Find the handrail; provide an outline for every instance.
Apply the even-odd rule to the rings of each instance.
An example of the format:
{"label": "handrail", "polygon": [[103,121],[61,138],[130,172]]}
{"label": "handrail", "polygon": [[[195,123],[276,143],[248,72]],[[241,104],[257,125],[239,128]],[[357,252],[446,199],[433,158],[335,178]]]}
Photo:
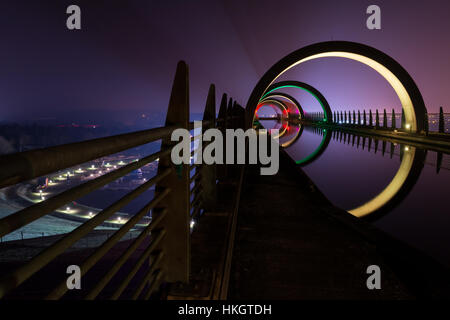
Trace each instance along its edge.
{"label": "handrail", "polygon": [[161,139],[171,134],[177,127],[175,126],[163,127],[129,133],[79,142],[7,155],[0,156],[0,166],[3,170],[0,174],[0,188],[15,184],[87,162],[96,159]]}
{"label": "handrail", "polygon": [[[161,150],[90,180],[79,184],[52,197],[29,206],[0,219],[0,237],[15,231],[92,192],[158,159],[158,174],[132,190],[81,224],[20,266],[0,278],[0,299],[32,277],[62,254],[74,244],[109,219],[121,209],[153,186],[155,186],[155,196],[151,199],[136,213],[118,227],[108,239],[96,247],[80,264],[81,276],[89,272],[109,252],[115,249],[119,242],[145,215],[148,211],[152,210],[152,218],[149,224],[142,227],[139,234],[105,272],[90,290],[84,298],[88,300],[95,299],[127,263],[140,246],[145,242],[146,246],[132,267],[112,292],[110,299],[120,298],[145,262],[150,259],[150,265],[146,264],[144,275],[135,289],[130,291],[132,299],[142,298],[149,299],[162,282],[189,281],[190,259],[190,222],[206,210],[210,210],[215,206],[217,174],[215,166],[192,165],[184,164],[176,167],[171,161],[170,154],[175,143],[170,138],[171,133],[178,128],[194,130],[194,122],[189,122],[188,68],[184,62],[180,62],[177,68],[168,109],[165,126],[156,128],[17,153],[0,156],[0,189],[50,174],[155,141],[161,140],[162,144]],[[219,113],[220,118],[216,120],[215,107],[215,86],[210,85],[202,124],[203,128],[216,128],[219,122],[221,131],[238,125],[237,119],[242,119],[242,115],[237,115],[236,104],[230,99],[227,109],[227,95],[223,95]],[[49,288],[45,299],[58,299],[64,296],[68,290],[66,281],[60,281],[55,288]],[[202,138],[203,132],[192,137],[193,142]],[[195,173],[190,177],[191,171],[195,168]],[[190,197],[193,193],[194,199],[190,203]]]}
{"label": "handrail", "polygon": [[170,153],[170,148],[153,154],[147,157],[143,158],[136,162],[133,162],[123,167],[108,173],[102,176],[79,185],[63,192],[53,197],[39,203],[32,205],[4,218],[0,219],[0,237],[5,235],[18,229],[40,218],[46,214],[57,209],[73,200],[80,198],[88,193],[105,185],[110,182],[115,180],[149,163],[166,154]]}
{"label": "handrail", "polygon": [[4,296],[9,291],[22,283],[53,260],[56,257],[67,249],[77,241],[95,228],[112,215],[130,202],[149,188],[168,175],[173,169],[166,169],[163,173],[151,179],[118,200],[108,207],[104,209],[91,219],[86,222],[69,233],[64,237],[34,257],[26,264],[16,269],[10,274],[5,276],[0,279],[0,298]]}
{"label": "handrail", "polygon": [[90,291],[86,297],[86,299],[90,300],[94,299],[109,282],[125,263],[130,256],[134,253],[139,246],[150,233],[154,228],[156,228],[161,221],[167,213],[167,209],[163,209],[158,215],[159,216],[150,222],[150,223],[141,233],[130,245],[115,262],[111,268],[108,271],[96,284]]}
{"label": "handrail", "polygon": [[118,299],[125,289],[129,283],[136,274],[144,262],[156,248],[157,246],[166,235],[166,231],[163,229],[158,232],[155,238],[152,242],[150,246],[146,248],[146,249],[137,262],[133,268],[128,274],[126,278],[124,279],[111,297],[112,301]]}
{"label": "handrail", "polygon": [[[129,220],[107,240],[98,248],[80,265],[81,275],[83,275],[89,271],[117,242],[150,210],[154,208],[170,191],[170,189],[166,189],[154,198],[142,208]],[[68,289],[66,283],[66,281],[62,281],[47,297],[47,299],[56,299],[61,297]]]}

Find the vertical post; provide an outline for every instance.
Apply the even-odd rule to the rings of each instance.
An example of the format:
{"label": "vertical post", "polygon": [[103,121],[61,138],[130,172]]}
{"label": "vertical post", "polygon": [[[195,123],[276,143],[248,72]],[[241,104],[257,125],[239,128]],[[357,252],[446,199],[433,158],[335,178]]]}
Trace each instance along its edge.
{"label": "vertical post", "polygon": [[405,127],[405,121],[406,123],[404,109],[402,108],[401,123],[401,129],[403,129],[404,131]]}
{"label": "vertical post", "polygon": [[360,125],[361,125],[361,114],[359,109],[358,112],[358,117],[357,124]]}
{"label": "vertical post", "polygon": [[353,115],[352,124],[355,125],[356,123],[356,112],[357,111],[353,110]]}
{"label": "vertical post", "polygon": [[425,135],[428,136],[429,132],[429,120],[427,111],[425,109],[424,125],[424,127]]}
{"label": "vertical post", "polygon": [[[167,208],[168,213],[161,222],[159,226],[165,231],[165,236],[158,249],[164,253],[164,258],[161,263],[161,267],[164,272],[164,280],[168,282],[188,282],[190,269],[190,213],[189,215],[190,199],[190,164],[174,165],[171,160],[171,155],[169,154],[160,158],[158,166],[158,174],[172,167],[171,173],[159,182],[157,184],[155,189],[156,195],[170,188],[170,193],[160,201],[158,208],[153,211],[153,217],[157,216],[162,208]],[[177,126],[180,128],[189,129],[189,94],[188,67],[184,61],[180,61],[177,66],[176,73],[172,88],[165,125],[168,126]],[[162,149],[171,148],[178,142],[172,142],[170,136],[162,139]],[[156,229],[154,233],[158,232]]]}
{"label": "vertical post", "polygon": [[[219,124],[219,126],[223,136],[225,137],[226,127],[227,105],[228,96],[224,93],[222,97],[219,109],[218,118],[222,120]],[[221,179],[225,178],[227,174],[226,169],[227,171],[227,168],[225,164],[219,164],[217,167],[217,177]],[[223,150],[223,151],[224,162],[226,158],[225,151],[225,150]]]}
{"label": "vertical post", "polygon": [[[216,167],[215,163],[210,165],[202,165],[200,170],[201,170],[200,180],[201,186],[201,190],[203,198],[203,209],[209,211],[213,210],[216,204],[217,191],[216,188]],[[210,122],[207,126],[203,126],[205,130],[216,127],[216,115],[215,88],[214,84],[211,84],[208,94],[203,117],[203,121],[208,121]],[[203,141],[203,148],[205,148],[210,142]]]}
{"label": "vertical post", "polygon": [[380,121],[378,109],[376,109],[376,123],[375,125],[376,129],[379,129],[380,125]]}
{"label": "vertical post", "polygon": [[444,115],[443,111],[443,107],[441,105],[439,112],[439,126],[438,130],[440,130],[437,132],[441,133],[443,133],[445,132]]}
{"label": "vertical post", "polygon": [[386,129],[388,128],[387,119],[387,113],[385,108],[383,111],[383,128]]}
{"label": "vertical post", "polygon": [[396,118],[394,109],[392,109],[391,122],[391,129],[394,130],[396,129]]}
{"label": "vertical post", "polygon": [[443,155],[443,153],[441,152],[437,152],[437,156],[436,169],[436,173],[437,175],[440,171],[442,163]]}
{"label": "vertical post", "polygon": [[366,116],[366,112],[364,108],[363,113],[363,126],[366,126],[367,122],[366,121],[367,117]]}
{"label": "vertical post", "polygon": [[230,96],[229,100],[226,115],[227,120],[226,123],[226,127],[224,128],[232,128],[233,118],[233,114],[232,110],[233,102],[232,98]]}
{"label": "vertical post", "polygon": [[373,125],[373,121],[372,110],[369,110],[369,126],[372,127]]}

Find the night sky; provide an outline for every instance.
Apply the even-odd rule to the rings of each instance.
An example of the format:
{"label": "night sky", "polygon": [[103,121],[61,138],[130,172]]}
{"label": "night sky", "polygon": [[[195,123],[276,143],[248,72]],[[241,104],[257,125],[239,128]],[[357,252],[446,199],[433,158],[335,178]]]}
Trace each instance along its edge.
{"label": "night sky", "polygon": [[[450,91],[450,1],[304,1],[294,0],[266,1],[220,0],[111,1],[101,0],[43,1],[5,0],[0,3],[0,120],[40,120],[49,118],[80,121],[113,120],[131,124],[143,114],[165,114],[177,60],[185,60],[190,66],[191,111],[196,113],[203,110],[209,84],[216,83],[218,96],[226,91],[244,106],[257,81],[270,66],[292,51],[315,42],[341,40],[360,42],[380,49],[398,61],[412,76],[422,93],[429,112],[437,112],[440,105],[449,113]],[[392,90],[378,74],[357,62],[329,58],[307,63],[289,72],[285,78],[309,83],[321,91],[328,100],[333,110],[343,110],[369,108],[395,108],[400,112],[400,105]],[[66,7],[71,4],[80,5],[82,12],[82,31],[69,31],[66,27]],[[367,30],[366,25],[366,7],[374,3],[381,7],[382,30]],[[312,100],[304,96],[298,97],[305,110],[319,111]]]}

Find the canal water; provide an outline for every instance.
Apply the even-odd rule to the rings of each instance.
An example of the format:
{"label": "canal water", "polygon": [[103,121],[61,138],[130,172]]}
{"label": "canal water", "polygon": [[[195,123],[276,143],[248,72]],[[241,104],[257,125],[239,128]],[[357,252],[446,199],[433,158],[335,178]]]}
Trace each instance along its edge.
{"label": "canal water", "polygon": [[[437,168],[438,154],[434,151],[420,150],[411,146],[392,143],[359,138],[337,132],[327,132],[322,129],[315,129],[306,127],[302,130],[297,126],[289,126],[287,135],[280,142],[290,140],[292,144],[285,149],[329,200],[335,205],[357,215],[361,215],[376,227],[426,253],[446,265],[450,267],[450,156],[443,153],[439,170]],[[278,126],[272,121],[265,121],[264,127],[271,128]]]}

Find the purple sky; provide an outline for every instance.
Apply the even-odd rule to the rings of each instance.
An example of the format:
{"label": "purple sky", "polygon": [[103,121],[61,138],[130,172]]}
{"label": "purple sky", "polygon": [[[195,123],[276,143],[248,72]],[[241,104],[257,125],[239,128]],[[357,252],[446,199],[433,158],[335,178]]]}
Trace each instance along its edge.
{"label": "purple sky", "polygon": [[[437,112],[440,105],[450,113],[450,18],[450,2],[446,1],[364,1],[304,1],[292,0],[266,1],[224,0],[109,1],[105,0],[87,1],[41,1],[7,0],[0,3],[0,120],[31,120],[53,117],[60,119],[89,120],[104,118],[132,123],[140,114],[165,113],[177,60],[184,59],[190,66],[191,110],[198,113],[203,110],[209,84],[214,81],[219,96],[225,91],[245,105],[251,91],[261,75],[273,64],[291,51],[316,42],[332,40],[344,40],[360,42],[376,47],[396,59],[413,77],[422,93],[429,112]],[[310,62],[290,72],[286,79],[298,80],[309,83],[321,91],[328,100],[333,110],[346,110],[356,108],[400,108],[397,99],[385,81],[373,71],[355,62],[338,59],[324,59]],[[82,9],[82,31],[70,31],[65,28],[66,6],[77,3]],[[369,31],[365,25],[366,17],[365,10],[370,3],[381,6],[382,30]],[[297,97],[307,110],[317,111],[308,97]]]}

